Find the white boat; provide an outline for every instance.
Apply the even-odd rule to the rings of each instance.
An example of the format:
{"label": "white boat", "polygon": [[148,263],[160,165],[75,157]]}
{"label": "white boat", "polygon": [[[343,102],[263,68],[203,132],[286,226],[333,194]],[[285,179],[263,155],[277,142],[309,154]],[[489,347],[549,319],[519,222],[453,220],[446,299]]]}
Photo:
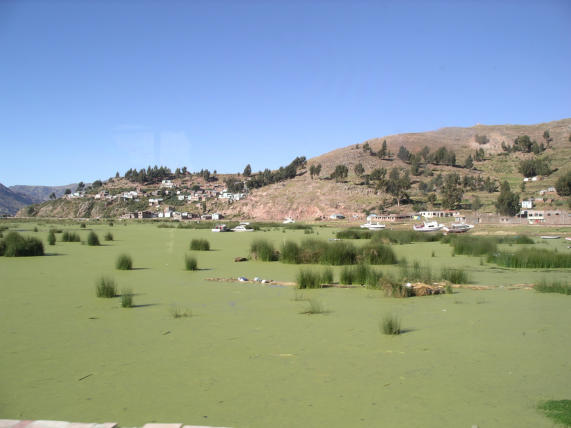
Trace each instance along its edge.
{"label": "white boat", "polygon": [[544,236],[540,236],[540,238],[545,239],[558,239],[561,237],[559,236],[554,236],[546,235],[542,235]]}
{"label": "white boat", "polygon": [[566,237],[565,240],[570,241],[571,241],[571,237]]}
{"label": "white boat", "polygon": [[444,226],[443,224],[440,224],[435,221],[431,221],[433,222],[425,222],[422,224],[413,225],[413,229],[414,231],[423,232],[430,232],[437,231],[441,230]]}
{"label": "white boat", "polygon": [[361,228],[363,228],[371,230],[384,230],[386,227],[386,225],[378,223],[373,224],[371,223],[368,223],[360,225]]}
{"label": "white boat", "polygon": [[213,229],[210,230],[213,232],[227,232],[229,231],[228,227],[224,224],[218,224],[220,225],[216,225]]}
{"label": "white boat", "polygon": [[250,229],[246,228],[246,226],[241,224],[237,226],[232,229],[230,229],[234,232],[250,232],[254,231],[254,229]]}
{"label": "white boat", "polygon": [[453,223],[449,225],[451,226],[445,226],[441,229],[446,233],[463,233],[468,231],[475,227],[473,225],[462,223]]}
{"label": "white boat", "polygon": [[286,224],[295,223],[295,220],[290,217],[287,217],[283,222],[283,224]]}

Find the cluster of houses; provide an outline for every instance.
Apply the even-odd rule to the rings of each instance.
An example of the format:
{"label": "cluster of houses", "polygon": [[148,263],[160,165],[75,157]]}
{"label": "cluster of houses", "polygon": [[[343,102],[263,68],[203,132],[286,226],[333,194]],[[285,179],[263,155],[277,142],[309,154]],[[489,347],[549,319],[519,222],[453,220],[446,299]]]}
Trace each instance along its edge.
{"label": "cluster of houses", "polygon": [[167,206],[162,210],[157,212],[145,210],[143,211],[130,212],[122,215],[120,219],[152,219],[156,218],[178,220],[190,220],[194,219],[207,220],[220,220],[224,218],[223,214],[217,213],[199,215],[195,213],[175,211],[173,207]]}

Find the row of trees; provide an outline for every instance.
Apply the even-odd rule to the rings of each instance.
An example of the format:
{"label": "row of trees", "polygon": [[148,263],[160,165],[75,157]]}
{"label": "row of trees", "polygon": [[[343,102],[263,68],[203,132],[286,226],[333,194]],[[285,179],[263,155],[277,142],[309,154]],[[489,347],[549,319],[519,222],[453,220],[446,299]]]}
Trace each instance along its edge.
{"label": "row of trees", "polygon": [[169,168],[164,166],[159,166],[161,167],[155,165],[154,167],[148,166],[148,169],[141,169],[138,171],[135,169],[130,169],[126,172],[124,177],[130,181],[137,182],[142,184],[151,183],[163,180],[172,178],[173,174]]}
{"label": "row of trees", "polygon": [[[502,140],[501,146],[504,151],[509,153],[513,152],[517,152],[530,153],[538,154],[546,150],[546,146],[543,142],[539,144],[535,140],[531,140],[531,138],[527,135],[515,137],[513,145],[508,145]],[[548,133],[549,141],[551,140]]]}
{"label": "row of trees", "polygon": [[300,157],[296,157],[290,164],[285,167],[281,167],[277,170],[273,171],[267,169],[252,176],[248,182],[248,188],[259,188],[271,184],[294,178],[297,174],[297,170],[304,167],[307,161],[305,155]]}

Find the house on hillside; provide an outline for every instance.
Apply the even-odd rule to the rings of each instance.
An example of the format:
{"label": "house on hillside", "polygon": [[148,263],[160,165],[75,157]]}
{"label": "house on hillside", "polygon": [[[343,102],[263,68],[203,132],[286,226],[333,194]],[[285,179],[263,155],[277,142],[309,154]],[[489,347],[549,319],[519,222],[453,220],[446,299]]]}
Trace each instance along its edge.
{"label": "house on hillside", "polygon": [[218,213],[213,213],[211,217],[213,221],[214,220],[220,220],[224,218],[224,216],[222,214]]}
{"label": "house on hillside", "polygon": [[329,215],[331,216],[328,217],[333,220],[340,220],[345,219],[345,216],[341,214],[337,213]]}
{"label": "house on hillside", "polygon": [[173,182],[170,180],[162,180],[160,187],[163,188],[173,188],[175,187]]}
{"label": "house on hillside", "polygon": [[455,211],[445,210],[447,211],[420,211],[419,214],[421,216],[428,219],[431,218],[439,218],[456,217],[460,216],[460,213]]}
{"label": "house on hillside", "polygon": [[522,209],[529,209],[533,208],[533,201],[529,200],[525,200],[521,202]]}

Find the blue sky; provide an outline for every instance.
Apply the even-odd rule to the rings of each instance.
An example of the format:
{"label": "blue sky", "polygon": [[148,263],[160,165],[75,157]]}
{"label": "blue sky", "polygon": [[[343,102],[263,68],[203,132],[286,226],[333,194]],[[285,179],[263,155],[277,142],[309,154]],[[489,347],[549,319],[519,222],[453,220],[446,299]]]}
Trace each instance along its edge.
{"label": "blue sky", "polygon": [[571,1],[452,1],[446,2],[410,1],[169,1],[30,2],[5,0],[0,2],[0,180],[4,185],[25,184],[53,185],[107,178],[132,167],[163,164],[173,168],[185,165],[192,171],[204,168],[221,172],[239,172],[250,162],[254,171],[285,165],[297,155],[313,156],[374,137],[404,132],[426,131],[445,126],[510,123],[531,124],[571,117]]}

